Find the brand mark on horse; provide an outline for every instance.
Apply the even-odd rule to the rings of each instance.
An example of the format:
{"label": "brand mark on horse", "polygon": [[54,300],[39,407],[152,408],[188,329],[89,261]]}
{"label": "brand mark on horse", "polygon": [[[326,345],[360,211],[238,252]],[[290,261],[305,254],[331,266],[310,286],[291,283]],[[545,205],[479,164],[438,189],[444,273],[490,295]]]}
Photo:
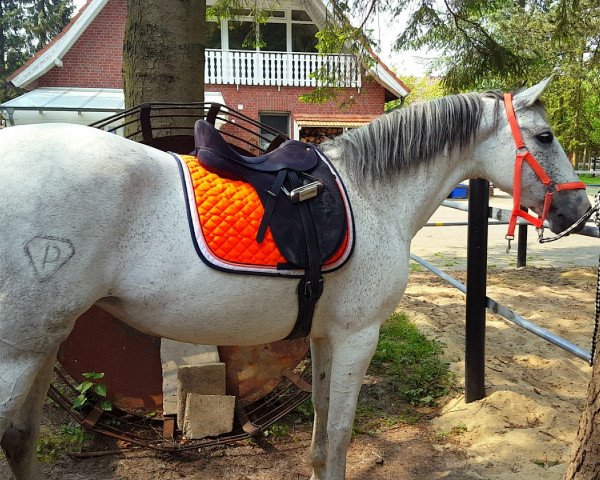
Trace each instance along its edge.
{"label": "brand mark on horse", "polygon": [[53,275],[74,255],[75,251],[71,240],[50,236],[36,236],[29,240],[24,246],[25,252],[29,258],[37,277],[41,281],[45,281]]}

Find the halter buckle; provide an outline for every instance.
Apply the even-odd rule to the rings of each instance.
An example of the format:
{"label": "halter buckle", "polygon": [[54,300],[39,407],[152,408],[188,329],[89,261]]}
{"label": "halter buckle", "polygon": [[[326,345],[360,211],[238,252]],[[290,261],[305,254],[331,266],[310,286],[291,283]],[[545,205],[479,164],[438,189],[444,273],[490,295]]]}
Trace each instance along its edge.
{"label": "halter buckle", "polygon": [[538,234],[538,240],[540,243],[544,243],[540,241],[545,237],[544,236],[544,227],[542,226],[538,228],[536,228],[536,230]]}

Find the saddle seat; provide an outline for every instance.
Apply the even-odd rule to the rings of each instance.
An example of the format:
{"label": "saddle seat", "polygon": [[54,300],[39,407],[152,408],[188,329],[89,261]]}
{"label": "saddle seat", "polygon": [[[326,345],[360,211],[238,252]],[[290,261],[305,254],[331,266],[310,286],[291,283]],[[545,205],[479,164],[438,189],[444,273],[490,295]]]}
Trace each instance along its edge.
{"label": "saddle seat", "polygon": [[218,131],[211,124],[204,120],[198,120],[195,125],[194,134],[196,147],[203,149],[204,159],[208,161],[206,155],[214,155],[218,157],[210,159],[214,166],[220,165],[224,162],[233,162],[253,170],[265,172],[277,172],[283,169],[291,169],[304,172],[313,169],[318,161],[318,153],[308,144],[289,139],[272,151],[256,157],[246,156],[239,154],[226,142]]}
{"label": "saddle seat", "polygon": [[283,270],[298,269],[305,271],[298,288],[299,310],[297,323],[288,339],[309,335],[315,306],[323,287],[322,267],[338,253],[345,243],[350,245],[348,257],[334,269],[340,268],[351,255],[353,239],[352,215],[343,185],[333,167],[321,152],[314,145],[289,139],[272,151],[257,157],[245,156],[235,151],[211,124],[203,120],[198,120],[195,125],[195,155],[200,163],[206,170],[232,180],[240,180],[253,186],[265,210],[256,237],[257,244],[263,242],[268,228],[277,246],[287,262],[277,266]]}

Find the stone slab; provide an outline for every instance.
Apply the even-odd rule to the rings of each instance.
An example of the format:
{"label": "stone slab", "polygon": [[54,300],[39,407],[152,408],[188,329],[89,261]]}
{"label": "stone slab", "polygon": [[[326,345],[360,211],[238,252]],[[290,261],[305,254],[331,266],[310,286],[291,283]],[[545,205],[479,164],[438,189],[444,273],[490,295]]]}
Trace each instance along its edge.
{"label": "stone slab", "polygon": [[163,386],[163,411],[165,415],[173,415],[177,413],[177,376],[179,367],[185,365],[195,365],[220,362],[217,346],[200,345],[178,342],[167,339],[161,339],[161,355]]}
{"label": "stone slab", "polygon": [[179,428],[183,428],[186,410],[187,395],[191,393],[201,395],[215,395],[222,396],[226,394],[226,372],[224,363],[209,363],[211,364],[181,366],[178,370],[177,393],[177,410],[178,424]]}
{"label": "stone slab", "polygon": [[223,395],[200,395],[192,393],[188,393],[186,399],[185,419],[183,429],[185,438],[190,439],[201,439],[207,437],[217,436],[222,434],[231,432],[233,428],[233,424],[235,405],[235,397]]}

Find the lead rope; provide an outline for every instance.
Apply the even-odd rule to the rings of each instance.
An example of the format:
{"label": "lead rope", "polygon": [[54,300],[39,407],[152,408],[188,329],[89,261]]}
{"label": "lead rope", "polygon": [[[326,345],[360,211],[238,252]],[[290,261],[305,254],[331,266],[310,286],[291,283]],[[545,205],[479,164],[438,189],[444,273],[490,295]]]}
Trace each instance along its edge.
{"label": "lead rope", "polygon": [[[589,365],[593,366],[595,360],[597,345],[598,332],[600,328],[600,255],[599,255],[597,275],[595,308],[595,321],[591,344],[590,360]],[[596,226],[600,229],[600,192],[596,194],[593,210],[594,208],[596,211],[596,215],[594,221]]]}
{"label": "lead rope", "polygon": [[[539,239],[537,240],[541,243],[547,243],[555,241],[568,235],[574,230],[583,224],[595,213],[594,224],[600,229],[600,191],[595,195],[594,206],[583,216],[576,222],[567,229],[553,237],[543,238],[543,227],[538,230]],[[593,366],[595,359],[597,347],[598,334],[600,329],[600,254],[599,256],[597,274],[595,309],[595,320],[591,343],[590,361],[589,362],[590,366]]]}

